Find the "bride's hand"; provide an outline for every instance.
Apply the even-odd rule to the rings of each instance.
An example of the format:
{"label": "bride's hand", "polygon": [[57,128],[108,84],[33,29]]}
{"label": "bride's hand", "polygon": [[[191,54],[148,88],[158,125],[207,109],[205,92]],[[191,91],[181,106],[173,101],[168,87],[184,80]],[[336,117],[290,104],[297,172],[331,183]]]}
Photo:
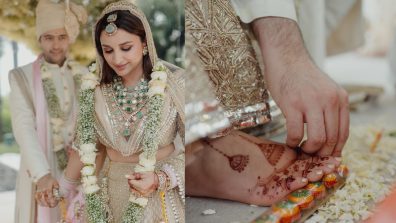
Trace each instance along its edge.
{"label": "bride's hand", "polygon": [[140,173],[134,173],[131,175],[125,177],[127,177],[129,186],[131,191],[139,194],[145,197],[147,197],[158,188],[159,182],[158,175],[154,173],[156,172],[142,172]]}

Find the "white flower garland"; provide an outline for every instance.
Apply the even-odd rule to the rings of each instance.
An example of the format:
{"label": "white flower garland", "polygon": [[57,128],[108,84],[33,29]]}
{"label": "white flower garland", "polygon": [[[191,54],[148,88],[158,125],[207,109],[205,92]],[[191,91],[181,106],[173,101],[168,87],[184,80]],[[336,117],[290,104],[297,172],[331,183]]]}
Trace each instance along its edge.
{"label": "white flower garland", "polygon": [[[99,83],[96,75],[94,74],[95,70],[94,65],[89,68],[90,72],[82,77],[80,97],[80,114],[78,122],[78,128],[77,132],[80,143],[80,159],[85,164],[81,171],[83,188],[87,205],[88,218],[90,222],[107,222],[104,206],[98,193],[99,187],[95,173],[95,165],[96,151],[94,121],[94,92],[95,88]],[[152,80],[149,83],[149,98],[147,120],[144,137],[142,143],[143,147],[143,151],[139,156],[139,164],[136,165],[135,172],[154,171],[156,162],[156,154],[158,147],[158,139],[157,131],[160,123],[167,77],[166,68],[162,63],[157,62],[151,75]],[[123,222],[138,222],[143,213],[144,207],[147,205],[148,199],[143,197],[136,197],[131,192],[128,205],[123,217]]]}
{"label": "white flower garland", "polygon": [[[48,108],[48,112],[50,117],[50,123],[52,134],[53,149],[56,154],[59,168],[62,170],[66,167],[67,163],[67,157],[66,152],[64,149],[65,144],[64,139],[62,135],[62,129],[64,129],[65,119],[66,114],[63,113],[61,109],[59,99],[56,94],[56,90],[55,85],[53,79],[53,74],[49,70],[45,62],[43,61],[40,67],[42,81],[43,85],[44,95],[45,95]],[[81,77],[84,72],[80,68],[79,64],[70,60],[66,66],[70,66],[72,75],[75,83],[77,84],[80,80]],[[69,95],[65,95],[66,98],[71,96]]]}
{"label": "white flower garland", "polygon": [[377,203],[381,201],[390,193],[392,186],[395,182],[396,170],[396,138],[391,135],[391,131],[384,131],[382,138],[374,152],[370,152],[370,146],[375,139],[375,135],[384,127],[382,123],[377,126],[361,126],[351,128],[350,137],[343,151],[343,162],[347,164],[350,172],[344,187],[336,191],[332,197],[323,205],[319,209],[311,218],[305,222],[309,223],[336,222],[345,223],[365,220],[372,214],[373,208]]}

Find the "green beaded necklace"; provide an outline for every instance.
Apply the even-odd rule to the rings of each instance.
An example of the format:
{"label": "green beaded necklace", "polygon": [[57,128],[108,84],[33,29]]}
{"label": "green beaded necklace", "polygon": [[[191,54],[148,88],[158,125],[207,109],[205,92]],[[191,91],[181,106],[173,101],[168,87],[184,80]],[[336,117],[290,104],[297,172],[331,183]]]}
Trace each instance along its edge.
{"label": "green beaded necklace", "polygon": [[131,131],[130,126],[139,119],[143,119],[143,114],[142,110],[147,101],[148,84],[146,80],[142,78],[138,84],[132,87],[124,87],[124,86],[120,77],[114,79],[113,87],[115,99],[116,103],[121,111],[122,115],[126,121],[124,125],[124,129],[122,132],[123,136],[128,140],[131,135]]}

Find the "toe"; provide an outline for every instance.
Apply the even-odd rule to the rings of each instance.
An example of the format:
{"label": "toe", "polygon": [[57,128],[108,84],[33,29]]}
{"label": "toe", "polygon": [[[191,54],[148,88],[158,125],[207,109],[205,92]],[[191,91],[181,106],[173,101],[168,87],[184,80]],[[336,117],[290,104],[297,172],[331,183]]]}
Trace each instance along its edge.
{"label": "toe", "polygon": [[324,164],[321,169],[324,171],[324,174],[328,174],[334,172],[335,170],[335,165],[333,164]]}
{"label": "toe", "polygon": [[307,178],[310,182],[314,182],[319,180],[323,177],[324,173],[324,171],[322,169],[318,168],[313,168],[310,172],[309,174],[308,172]]}
{"label": "toe", "polygon": [[264,196],[263,194],[262,199],[261,201],[262,205],[268,205],[273,204],[283,199],[289,194],[293,191],[297,190],[302,188],[308,184],[308,179],[303,177],[300,177],[288,176],[279,181],[275,181],[271,180],[268,185],[268,191]]}
{"label": "toe", "polygon": [[341,158],[339,157],[325,156],[327,157],[323,157],[319,158],[319,162],[327,165],[329,164],[333,164],[336,168],[337,167],[341,164]]}

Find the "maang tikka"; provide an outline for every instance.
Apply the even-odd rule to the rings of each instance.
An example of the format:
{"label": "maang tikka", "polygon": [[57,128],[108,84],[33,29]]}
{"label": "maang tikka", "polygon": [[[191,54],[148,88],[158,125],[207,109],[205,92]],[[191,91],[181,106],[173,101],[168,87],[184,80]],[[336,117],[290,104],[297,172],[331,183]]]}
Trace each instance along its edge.
{"label": "maang tikka", "polygon": [[105,32],[110,36],[114,34],[117,30],[117,27],[114,22],[117,20],[117,15],[115,12],[114,14],[110,14],[107,18],[107,22],[109,23],[105,28]]}

